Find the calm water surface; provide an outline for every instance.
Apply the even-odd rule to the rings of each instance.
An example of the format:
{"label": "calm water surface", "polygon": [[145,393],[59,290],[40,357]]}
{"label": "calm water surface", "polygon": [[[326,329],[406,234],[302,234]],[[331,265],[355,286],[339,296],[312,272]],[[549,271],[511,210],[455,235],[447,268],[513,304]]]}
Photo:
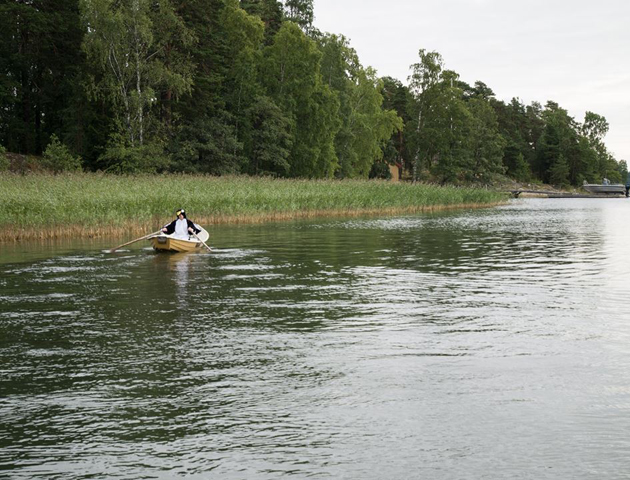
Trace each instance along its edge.
{"label": "calm water surface", "polygon": [[160,479],[181,478],[257,479],[296,478],[374,479],[396,478],[465,479],[547,478],[630,479],[630,200],[522,200],[501,208],[423,216],[320,221],[210,228],[214,253],[154,254],[143,242],[113,255],[104,251],[112,242],[36,245],[0,245],[0,479]]}

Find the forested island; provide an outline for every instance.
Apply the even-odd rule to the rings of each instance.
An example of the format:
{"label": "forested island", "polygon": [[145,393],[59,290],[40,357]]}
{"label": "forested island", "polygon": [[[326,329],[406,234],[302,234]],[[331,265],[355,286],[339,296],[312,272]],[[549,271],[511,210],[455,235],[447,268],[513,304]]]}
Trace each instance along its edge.
{"label": "forested island", "polygon": [[375,69],[363,65],[344,34],[321,33],[313,22],[313,0],[28,0],[10,0],[0,5],[0,169],[22,172],[78,170],[125,174],[174,172],[216,175],[260,175],[284,178],[338,179],[388,178],[391,166],[398,165],[405,179],[443,184],[491,184],[499,177],[565,186],[627,178],[627,162],[616,160],[603,143],[609,125],[603,116],[590,112],[579,122],[555,102],[524,104],[516,97],[507,103],[496,98],[491,88],[482,82],[465,83],[455,71],[447,69],[440,53],[421,49],[408,79],[379,78]]}

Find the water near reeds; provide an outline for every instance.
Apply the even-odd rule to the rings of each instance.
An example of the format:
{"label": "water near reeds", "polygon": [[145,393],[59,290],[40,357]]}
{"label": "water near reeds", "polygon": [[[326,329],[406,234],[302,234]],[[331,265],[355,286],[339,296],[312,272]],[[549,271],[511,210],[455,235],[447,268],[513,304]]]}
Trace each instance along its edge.
{"label": "water near reeds", "polygon": [[113,243],[0,245],[0,477],[15,479],[168,479],[385,478],[470,479],[620,479],[629,477],[630,385],[630,200],[526,200],[495,209],[392,218],[344,219],[214,228],[210,235],[215,253],[156,255],[141,245],[113,255],[102,251]]}

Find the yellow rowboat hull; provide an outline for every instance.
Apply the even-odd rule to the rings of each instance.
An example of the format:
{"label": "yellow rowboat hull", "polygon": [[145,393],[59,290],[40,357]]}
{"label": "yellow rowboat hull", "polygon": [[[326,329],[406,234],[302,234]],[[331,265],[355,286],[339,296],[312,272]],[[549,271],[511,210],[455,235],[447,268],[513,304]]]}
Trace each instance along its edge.
{"label": "yellow rowboat hull", "polygon": [[[185,252],[189,252],[197,250],[201,248],[205,248],[192,234],[189,239],[177,238],[172,235],[161,234],[154,237],[150,238],[153,248],[157,251]],[[209,235],[205,229],[202,229],[200,233],[197,235],[203,242],[207,242]]]}

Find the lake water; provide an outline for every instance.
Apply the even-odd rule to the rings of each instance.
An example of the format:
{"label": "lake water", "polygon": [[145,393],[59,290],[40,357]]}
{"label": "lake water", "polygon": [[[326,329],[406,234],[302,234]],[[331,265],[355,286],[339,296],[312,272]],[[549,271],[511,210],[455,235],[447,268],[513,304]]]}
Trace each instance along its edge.
{"label": "lake water", "polygon": [[337,479],[630,479],[630,201],[625,199],[521,199],[499,208],[391,218],[330,219],[302,222],[209,228],[213,253],[155,254],[141,242],[113,255],[103,250],[123,241],[12,245],[0,245],[0,478],[23,479],[210,479],[332,478]]}

